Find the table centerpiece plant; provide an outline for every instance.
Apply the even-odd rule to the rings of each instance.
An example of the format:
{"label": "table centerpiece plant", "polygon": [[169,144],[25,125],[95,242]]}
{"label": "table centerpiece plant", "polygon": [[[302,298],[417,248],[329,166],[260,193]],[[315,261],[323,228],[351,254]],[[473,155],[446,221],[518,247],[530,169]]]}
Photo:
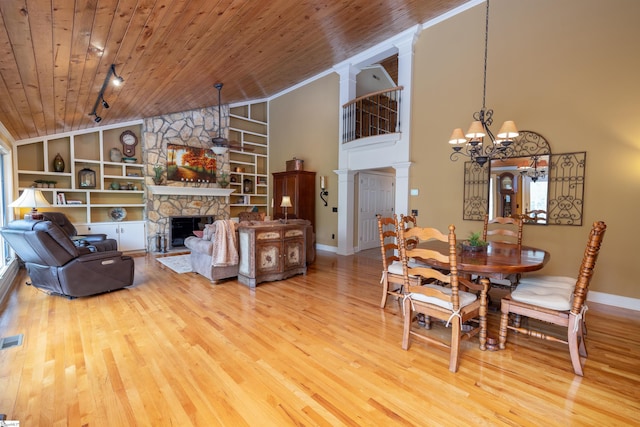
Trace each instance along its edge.
{"label": "table centerpiece plant", "polygon": [[461,242],[462,249],[463,251],[478,252],[486,250],[488,243],[481,239],[481,232],[471,232],[468,239]]}

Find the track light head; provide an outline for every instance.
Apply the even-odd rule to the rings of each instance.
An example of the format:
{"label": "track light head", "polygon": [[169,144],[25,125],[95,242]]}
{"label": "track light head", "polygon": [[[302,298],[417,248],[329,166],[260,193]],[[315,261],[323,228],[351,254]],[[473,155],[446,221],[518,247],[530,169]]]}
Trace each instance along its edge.
{"label": "track light head", "polygon": [[115,77],[113,81],[114,85],[119,86],[124,82],[124,79],[120,76],[117,75],[115,69],[115,64],[113,64],[112,63],[111,68],[112,73]]}
{"label": "track light head", "polygon": [[96,114],[95,115],[94,121],[97,123],[99,123],[102,119],[101,117]]}
{"label": "track light head", "polygon": [[106,100],[101,95],[102,102],[102,106],[106,109],[108,109],[110,107]]}

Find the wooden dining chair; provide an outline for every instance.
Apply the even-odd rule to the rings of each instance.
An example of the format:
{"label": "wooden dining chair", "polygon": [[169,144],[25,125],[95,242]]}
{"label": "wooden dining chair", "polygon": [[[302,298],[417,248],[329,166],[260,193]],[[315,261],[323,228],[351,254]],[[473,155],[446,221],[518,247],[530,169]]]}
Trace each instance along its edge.
{"label": "wooden dining chair", "polygon": [[[575,374],[583,376],[583,358],[588,357],[584,340],[585,332],[584,315],[587,309],[585,304],[589,286],[606,228],[606,224],[600,221],[594,223],[590,233],[577,279],[572,286],[568,286],[566,279],[558,280],[553,280],[553,276],[544,276],[546,280],[523,282],[508,296],[502,299],[499,346],[501,350],[505,348],[509,329],[534,337],[568,344],[571,359]],[[510,314],[528,317],[561,326],[566,329],[566,337],[559,337],[529,328],[525,328],[519,325],[509,324]]]}
{"label": "wooden dining chair", "polygon": [[[399,301],[403,294],[403,285],[402,266],[399,259],[397,240],[397,232],[399,225],[396,214],[392,217],[383,217],[379,214],[377,214],[381,253],[383,266],[382,275],[380,282],[383,287],[382,299],[380,305],[381,308],[385,308],[389,295],[393,296]],[[403,221],[402,224],[416,224],[414,216],[413,220]],[[413,277],[410,279],[418,284],[420,284],[419,278]]]}
{"label": "wooden dining chair", "polygon": [[[475,283],[459,277],[457,267],[457,253],[455,227],[451,224],[447,235],[434,228],[413,227],[406,230],[400,229],[399,234],[400,257],[402,265],[405,294],[403,300],[404,322],[402,348],[408,350],[412,336],[413,337],[450,348],[449,370],[457,373],[459,362],[459,350],[461,338],[468,338],[479,334],[480,348],[486,350],[487,316],[487,293],[489,289],[488,279],[481,279],[480,283]],[[449,342],[442,341],[434,334],[428,334],[422,331],[431,328],[431,318],[439,319],[450,326],[451,337]],[[432,259],[444,264],[448,264],[450,269],[447,275],[439,270],[416,264],[413,268],[410,263],[411,258],[427,260]],[[422,244],[432,241],[446,243],[444,253],[434,249],[425,248]],[[411,280],[411,276],[419,276],[427,280],[434,280],[446,286],[432,283],[416,286]],[[425,315],[426,323],[424,328],[413,327],[419,314]],[[462,324],[473,320],[478,325],[465,332],[462,331]],[[420,246],[411,249],[408,245],[416,237],[420,242]],[[469,292],[460,290],[460,285],[468,288]]]}
{"label": "wooden dining chair", "polygon": [[483,231],[482,236],[482,240],[487,241],[493,241],[522,244],[523,222],[521,218],[507,217],[496,217],[490,220],[488,214],[485,214]]}
{"label": "wooden dining chair", "polygon": [[[483,231],[482,236],[482,240],[489,241],[513,243],[520,245],[522,244],[523,228],[524,223],[522,218],[506,217],[496,217],[489,221],[489,216],[485,213]],[[492,286],[497,286],[503,288],[514,289],[519,282],[520,275],[514,274],[502,279],[490,279]]]}

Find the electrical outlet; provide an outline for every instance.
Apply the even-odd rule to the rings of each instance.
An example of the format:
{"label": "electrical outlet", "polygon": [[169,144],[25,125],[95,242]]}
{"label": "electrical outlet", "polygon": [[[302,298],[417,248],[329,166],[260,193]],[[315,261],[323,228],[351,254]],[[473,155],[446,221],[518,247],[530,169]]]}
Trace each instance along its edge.
{"label": "electrical outlet", "polygon": [[335,239],[335,234],[332,234],[332,240]]}
{"label": "electrical outlet", "polygon": [[338,208],[337,207],[333,207],[332,210],[332,212],[338,212]]}
{"label": "electrical outlet", "polygon": [[411,215],[414,216],[416,216],[417,218],[418,214],[418,210],[416,209],[412,209],[411,211]]}

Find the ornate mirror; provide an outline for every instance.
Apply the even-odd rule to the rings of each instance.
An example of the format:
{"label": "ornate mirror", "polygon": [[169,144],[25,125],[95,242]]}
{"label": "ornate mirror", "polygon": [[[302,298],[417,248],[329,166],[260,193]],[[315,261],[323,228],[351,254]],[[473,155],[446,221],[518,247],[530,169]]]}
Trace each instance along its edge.
{"label": "ornate mirror", "polygon": [[582,225],[582,214],[586,152],[576,153],[552,154],[547,140],[539,134],[529,131],[521,131],[503,158],[493,159],[482,167],[473,162],[465,162],[463,220],[484,220],[484,215],[488,213],[490,218],[498,216],[521,216],[527,224],[549,224]]}

